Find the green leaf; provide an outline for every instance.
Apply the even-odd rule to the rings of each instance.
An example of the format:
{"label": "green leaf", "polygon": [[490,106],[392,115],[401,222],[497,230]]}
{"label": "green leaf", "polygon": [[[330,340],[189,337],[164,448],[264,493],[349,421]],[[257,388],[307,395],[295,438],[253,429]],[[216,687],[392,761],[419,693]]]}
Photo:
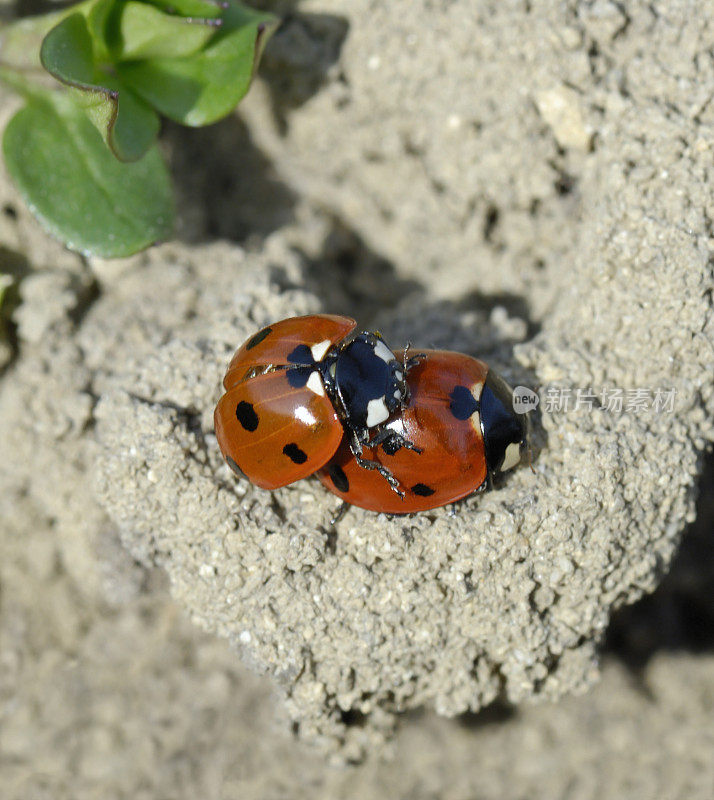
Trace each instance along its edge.
{"label": "green leaf", "polygon": [[95,70],[94,65],[92,40],[86,18],[80,13],[74,13],[64,19],[47,33],[42,43],[40,54],[42,64],[50,73],[63,82],[80,87],[97,88],[93,86]]}
{"label": "green leaf", "polygon": [[227,7],[227,3],[220,0],[151,0],[151,4],[169,13],[174,13],[182,16],[196,18],[214,18],[218,17],[223,9]]}
{"label": "green leaf", "polygon": [[129,164],[118,162],[107,149],[96,129],[83,112],[65,95],[49,94],[45,97],[35,97],[11,119],[4,133],[3,150],[7,168],[29,207],[51,233],[63,241],[72,249],[105,257],[117,257],[129,255],[169,235],[173,224],[173,205],[168,173],[155,145],[140,161]]}
{"label": "green leaf", "polygon": [[93,43],[94,63],[111,62],[112,43],[117,37],[116,27],[117,29],[116,19],[121,9],[121,0],[93,0],[90,7],[86,9],[87,26]]}
{"label": "green leaf", "polygon": [[205,21],[194,22],[185,18],[164,13],[145,3],[129,0],[122,8],[120,26],[120,48],[116,55],[116,60],[131,60],[165,58],[183,58],[191,55],[204,46],[216,30],[216,26]]}
{"label": "green leaf", "polygon": [[158,134],[159,120],[155,111],[115,79],[95,66],[92,39],[86,18],[79,12],[65,18],[49,32],[43,41],[40,53],[42,65],[57,79],[76,90],[74,97],[100,132],[114,154],[122,161],[134,161],[141,157],[148,149]]}
{"label": "green leaf", "polygon": [[153,59],[149,61],[118,64],[117,69],[119,78],[159,112],[180,123],[195,127],[210,124],[229,114],[247,92],[266,41],[277,25],[277,19],[269,14],[254,11],[232,2],[223,15],[223,25],[203,50],[187,58]]}

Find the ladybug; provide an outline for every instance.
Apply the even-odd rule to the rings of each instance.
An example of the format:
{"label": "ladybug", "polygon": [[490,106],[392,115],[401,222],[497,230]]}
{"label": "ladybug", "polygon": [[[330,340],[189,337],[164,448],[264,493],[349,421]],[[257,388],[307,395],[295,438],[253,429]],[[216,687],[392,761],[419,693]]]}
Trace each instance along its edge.
{"label": "ladybug", "polygon": [[[370,510],[391,513],[409,513],[427,510],[459,500],[485,487],[495,476],[516,466],[528,449],[527,416],[513,412],[511,388],[483,362],[460,353],[438,350],[426,350],[409,372],[410,400],[399,415],[391,419],[384,428],[395,435],[378,446],[368,445],[368,457],[388,469],[404,489],[404,498],[399,498],[385,488],[384,482],[360,469],[350,449],[343,444],[327,465],[317,475],[325,487],[348,503]],[[415,446],[407,449],[398,445],[405,438]]]}
{"label": "ladybug", "polygon": [[398,431],[383,426],[389,419],[398,417],[410,401],[407,375],[419,358],[396,357],[377,332],[356,332],[356,321],[345,316],[313,315],[288,319],[263,328],[244,343],[233,356],[224,379],[225,394],[220,398],[214,414],[215,431],[220,448],[229,466],[263,489],[276,489],[313,474],[326,465],[342,445],[349,452],[358,470],[371,471],[397,499],[405,494],[389,468],[376,459],[363,457],[364,448],[385,444],[390,448],[418,453],[418,448]]}
{"label": "ladybug", "polygon": [[482,361],[453,351],[429,350],[410,357],[407,348],[397,357],[377,332],[357,332],[354,319],[329,314],[286,319],[262,329],[237,349],[223,381],[226,391],[215,408],[214,421],[219,446],[230,468],[264,489],[275,489],[316,473],[325,486],[348,503],[385,513],[410,513],[430,509],[459,500],[485,487],[494,477],[518,464],[528,447],[527,417],[513,412],[510,387]]}

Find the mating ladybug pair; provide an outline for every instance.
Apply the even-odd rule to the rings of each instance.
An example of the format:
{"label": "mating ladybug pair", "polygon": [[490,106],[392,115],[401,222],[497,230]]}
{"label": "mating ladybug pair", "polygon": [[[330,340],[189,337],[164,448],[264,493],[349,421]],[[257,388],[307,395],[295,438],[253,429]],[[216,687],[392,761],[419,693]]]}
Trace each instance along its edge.
{"label": "mating ladybug pair", "polygon": [[348,316],[314,315],[284,320],[259,331],[235,353],[223,382],[226,391],[215,409],[215,429],[220,449],[231,468],[264,489],[275,489],[316,473],[326,488],[349,503],[371,510],[389,513],[409,513],[430,509],[461,499],[482,487],[489,478],[518,464],[527,448],[527,418],[513,411],[510,388],[485,363],[460,353],[429,349],[414,355],[393,353],[378,333],[356,332],[356,322]]}

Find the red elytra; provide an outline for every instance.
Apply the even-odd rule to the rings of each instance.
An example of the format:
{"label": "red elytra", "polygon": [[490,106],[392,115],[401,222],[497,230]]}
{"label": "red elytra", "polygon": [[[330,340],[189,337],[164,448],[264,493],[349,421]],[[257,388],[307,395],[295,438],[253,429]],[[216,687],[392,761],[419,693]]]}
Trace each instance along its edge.
{"label": "red elytra", "polygon": [[233,357],[224,380],[226,391],[219,401],[214,416],[216,435],[223,455],[231,468],[264,489],[276,489],[315,473],[329,490],[351,504],[378,512],[409,513],[435,508],[460,499],[480,489],[488,478],[517,465],[528,446],[527,418],[513,409],[512,389],[483,362],[460,353],[432,350],[408,358],[392,353],[378,333],[355,332],[356,324],[350,317],[314,315],[285,320],[264,328],[245,342]]}
{"label": "red elytra", "polygon": [[234,354],[223,381],[224,388],[228,390],[238,383],[244,380],[251,369],[267,365],[287,366],[290,353],[299,345],[314,346],[324,342],[333,345],[345,338],[356,326],[356,321],[348,317],[336,315],[309,315],[283,320],[265,327],[248,339]]}
{"label": "red elytra", "polygon": [[215,431],[223,456],[234,471],[242,473],[258,486],[265,489],[276,489],[308,476],[326,464],[339,447],[344,432],[342,424],[330,400],[318,385],[294,387],[288,379],[289,356],[299,345],[314,349],[319,354],[346,337],[356,326],[354,319],[333,315],[312,315],[284,320],[264,328],[245,342],[233,356],[223,382],[226,392],[219,401],[214,414]]}
{"label": "red elytra", "polygon": [[488,470],[478,408],[478,402],[489,372],[488,366],[483,362],[460,353],[437,350],[425,350],[423,359],[410,370],[408,380],[411,395],[409,403],[400,416],[390,421],[387,426],[413,442],[422,452],[401,448],[391,455],[381,447],[365,450],[365,457],[386,466],[398,481],[405,494],[403,499],[396,495],[378,473],[360,468],[345,441],[326,466],[317,473],[324,486],[347,502],[369,510],[388,513],[410,513],[431,509],[462,499],[479,489],[487,478]]}

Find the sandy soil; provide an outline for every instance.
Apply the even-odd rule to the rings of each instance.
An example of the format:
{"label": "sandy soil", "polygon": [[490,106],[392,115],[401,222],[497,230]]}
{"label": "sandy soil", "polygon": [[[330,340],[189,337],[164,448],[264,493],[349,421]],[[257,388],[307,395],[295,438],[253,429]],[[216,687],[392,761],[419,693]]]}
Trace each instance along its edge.
{"label": "sandy soil", "polygon": [[[260,80],[237,117],[203,131],[166,130],[164,143],[176,175],[181,217],[176,241],[124,262],[85,260],[65,251],[39,230],[5,178],[0,183],[0,260],[21,279],[12,343],[0,381],[0,589],[0,796],[11,798],[169,797],[710,798],[714,795],[714,609],[712,605],[714,473],[702,455],[714,437],[714,345],[711,172],[714,81],[711,14],[705,4],[529,3],[311,2],[271,4],[286,20],[267,53]],[[400,343],[449,347],[485,357],[513,382],[572,391],[672,387],[677,399],[673,412],[541,409],[534,422],[535,474],[522,469],[494,492],[430,514],[392,519],[354,509],[334,528],[329,522],[336,504],[314,480],[266,494],[233,477],[220,460],[210,420],[229,353],[252,331],[276,318],[319,310],[350,313]]]}

